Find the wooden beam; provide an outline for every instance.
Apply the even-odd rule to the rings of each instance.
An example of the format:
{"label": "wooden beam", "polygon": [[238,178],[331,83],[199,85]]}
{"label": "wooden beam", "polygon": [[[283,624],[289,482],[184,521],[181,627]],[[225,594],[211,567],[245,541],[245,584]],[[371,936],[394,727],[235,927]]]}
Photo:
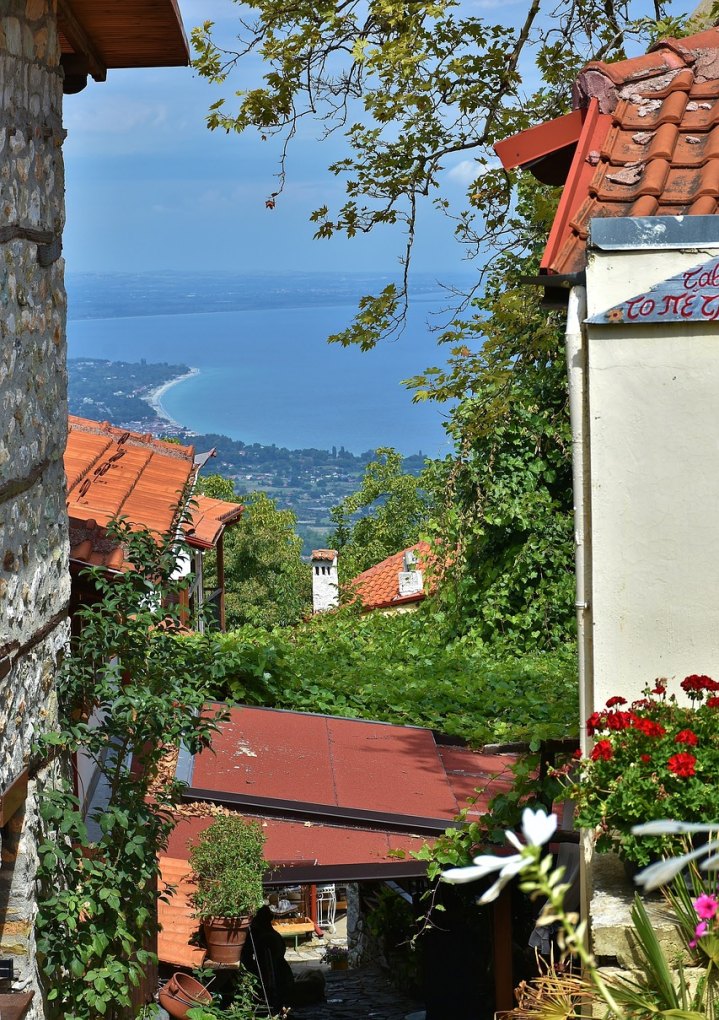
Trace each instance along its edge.
{"label": "wooden beam", "polygon": [[107,69],[104,63],[82,25],[78,20],[73,11],[70,0],[58,0],[58,20],[61,31],[73,49],[76,55],[81,56],[87,62],[87,69],[95,81],[105,81],[107,76]]}

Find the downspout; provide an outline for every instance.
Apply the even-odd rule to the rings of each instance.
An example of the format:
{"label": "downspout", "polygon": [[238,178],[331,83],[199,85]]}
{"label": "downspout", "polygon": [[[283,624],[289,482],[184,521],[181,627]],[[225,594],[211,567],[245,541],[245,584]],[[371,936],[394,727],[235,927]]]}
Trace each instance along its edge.
{"label": "downspout", "polygon": [[585,721],[593,706],[592,632],[589,600],[591,588],[591,563],[589,423],[587,391],[586,345],[583,334],[583,321],[586,316],[586,292],[584,286],[574,286],[569,294],[566,334],[566,355],[569,389],[569,402],[572,439],[573,484],[575,531],[576,615],[577,628],[580,729],[580,741],[583,754],[588,752]]}

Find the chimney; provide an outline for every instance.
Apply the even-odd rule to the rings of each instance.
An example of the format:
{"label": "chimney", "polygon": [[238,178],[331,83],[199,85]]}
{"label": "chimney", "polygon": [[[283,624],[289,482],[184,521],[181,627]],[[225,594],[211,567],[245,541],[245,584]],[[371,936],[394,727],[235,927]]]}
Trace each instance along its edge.
{"label": "chimney", "polygon": [[323,612],[338,606],[339,602],[338,573],[338,553],[334,550],[318,549],[311,553],[313,613]]}
{"label": "chimney", "polygon": [[414,549],[409,549],[404,552],[403,560],[404,570],[399,572],[398,576],[399,582],[399,596],[404,597],[421,593],[423,592],[423,575],[421,570],[417,569],[417,556]]}

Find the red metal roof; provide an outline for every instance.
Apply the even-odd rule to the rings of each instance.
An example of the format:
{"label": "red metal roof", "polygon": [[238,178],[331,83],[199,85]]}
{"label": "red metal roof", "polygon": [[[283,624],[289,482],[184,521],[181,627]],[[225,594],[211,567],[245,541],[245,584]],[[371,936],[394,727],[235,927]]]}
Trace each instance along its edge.
{"label": "red metal roof", "polygon": [[[719,136],[715,130],[719,119],[719,29],[714,28],[680,40],[663,39],[646,55],[613,63],[595,62],[582,69],[574,89],[574,106],[588,111],[541,267],[544,272],[557,274],[574,273],[584,268],[589,225],[592,218],[667,215],[708,215],[716,213],[719,196]],[[513,148],[508,141],[500,144],[497,151],[508,159],[524,154],[526,166],[547,152],[547,136],[539,134],[534,141],[520,138]],[[557,134],[556,147],[566,145],[564,134]]]}
{"label": "red metal roof", "polygon": [[226,527],[239,521],[245,508],[240,504],[208,497],[204,495],[193,495],[190,509],[191,513],[191,519],[187,526],[185,535],[187,542],[192,546],[206,549],[215,548]]}
{"label": "red metal roof", "polygon": [[448,778],[432,731],[420,728],[258,708],[234,708],[213,738],[211,747],[195,756],[191,782],[192,788],[216,791],[218,802],[222,802],[222,794],[236,794],[336,808],[451,820],[462,807]]}
{"label": "red metal roof", "polygon": [[68,438],[64,461],[67,478],[67,503],[70,520],[71,559],[121,570],[124,564],[123,553],[106,537],[104,528],[114,517],[123,516],[134,526],[163,534],[170,532],[177,523],[181,496],[194,472],[194,447],[161,442],[148,434],[142,435],[90,420],[69,416]]}
{"label": "red metal roof", "polygon": [[[485,813],[490,797],[512,786],[510,768],[516,761],[515,755],[490,755],[436,742],[431,730],[260,708],[233,708],[212,739],[212,746],[195,756],[189,774],[179,765],[178,776],[190,784],[161,864],[163,876],[180,887],[168,908],[161,908],[160,960],[190,967],[197,959],[188,943],[197,927],[189,897],[193,887],[188,880],[188,847],[220,811],[226,814],[239,797],[249,802],[236,813],[260,822],[266,837],[265,857],[274,868],[266,880],[271,883],[311,883],[415,876],[424,874],[424,864],[411,857],[429,839],[411,828],[412,815],[430,819],[435,837],[451,824],[460,810],[477,797],[469,817]],[[208,809],[196,799],[199,794],[214,805]],[[404,850],[405,858],[398,860],[391,852]],[[327,816],[336,810],[337,823]]]}
{"label": "red metal roof", "polygon": [[[420,542],[391,556],[358,575],[349,583],[356,590],[365,610],[369,610],[399,606],[420,602],[426,597],[426,589],[411,595],[399,596],[399,573],[404,571],[404,557],[407,552],[414,552],[418,558],[418,567],[423,570],[431,554],[430,544],[424,542]],[[434,579],[428,578],[429,592],[433,591],[435,586]]]}

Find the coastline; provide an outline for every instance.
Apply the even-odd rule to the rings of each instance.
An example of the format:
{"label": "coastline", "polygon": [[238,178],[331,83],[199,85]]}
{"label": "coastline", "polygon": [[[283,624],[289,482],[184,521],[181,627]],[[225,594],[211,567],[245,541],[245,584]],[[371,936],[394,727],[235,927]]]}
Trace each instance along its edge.
{"label": "coastline", "polygon": [[179,429],[185,428],[184,426],[171,417],[162,404],[162,399],[169,390],[174,386],[184,381],[194,377],[200,374],[200,370],[192,366],[187,373],[169,380],[158,387],[157,387],[141,398],[148,403],[158,417]]}

